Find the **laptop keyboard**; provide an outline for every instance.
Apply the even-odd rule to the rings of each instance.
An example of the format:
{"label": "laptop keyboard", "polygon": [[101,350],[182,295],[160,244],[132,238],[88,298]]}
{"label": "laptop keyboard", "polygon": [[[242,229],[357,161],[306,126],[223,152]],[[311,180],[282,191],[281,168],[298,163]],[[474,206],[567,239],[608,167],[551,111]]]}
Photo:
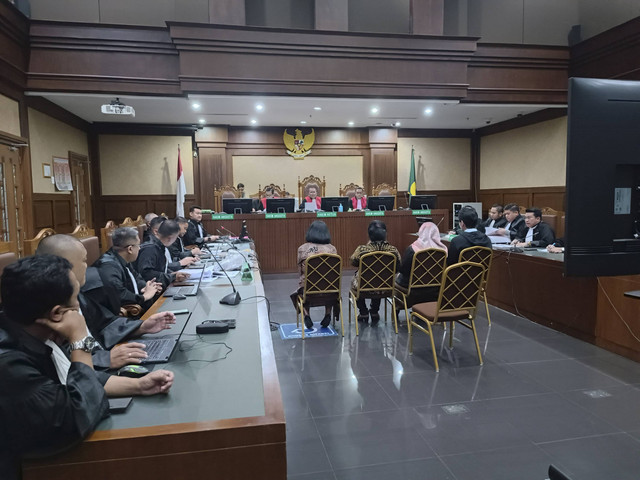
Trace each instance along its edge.
{"label": "laptop keyboard", "polygon": [[176,342],[176,338],[169,338],[167,339],[137,339],[136,342],[143,343],[146,345],[145,350],[148,356],[142,363],[154,363],[167,361],[172,352]]}
{"label": "laptop keyboard", "polygon": [[172,296],[177,294],[188,295],[194,294],[193,293],[196,288],[196,286],[185,286],[183,287],[168,287],[166,291],[165,292],[165,296]]}

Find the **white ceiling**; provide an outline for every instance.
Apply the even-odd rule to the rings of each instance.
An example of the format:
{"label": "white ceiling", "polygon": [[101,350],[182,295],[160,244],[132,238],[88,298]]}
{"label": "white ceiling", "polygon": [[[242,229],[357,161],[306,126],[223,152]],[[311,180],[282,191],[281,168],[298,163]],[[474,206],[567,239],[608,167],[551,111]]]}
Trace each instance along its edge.
{"label": "white ceiling", "polygon": [[[567,105],[460,104],[456,101],[444,101],[355,98],[248,96],[227,96],[193,95],[188,98],[137,96],[118,96],[121,102],[135,108],[135,117],[120,115],[101,114],[101,106],[114,100],[115,96],[106,95],[30,92],[26,95],[42,96],[88,122],[108,122],[158,124],[251,126],[254,119],[256,127],[274,126],[287,127],[302,125],[309,127],[381,127],[396,126],[400,128],[475,129],[547,108],[563,108]],[[191,105],[196,102],[201,105],[199,110],[194,110]],[[265,106],[261,112],[256,109],[257,103]],[[378,107],[378,114],[371,113],[372,107]],[[427,107],[433,112],[429,115],[425,114]]]}

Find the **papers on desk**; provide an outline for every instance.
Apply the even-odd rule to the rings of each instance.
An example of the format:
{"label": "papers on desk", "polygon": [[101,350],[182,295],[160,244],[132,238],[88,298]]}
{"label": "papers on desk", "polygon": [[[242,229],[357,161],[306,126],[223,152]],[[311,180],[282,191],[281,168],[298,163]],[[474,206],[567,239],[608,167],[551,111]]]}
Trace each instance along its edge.
{"label": "papers on desk", "polygon": [[510,243],[510,237],[508,236],[497,235],[496,232],[499,229],[491,227],[486,227],[486,231],[485,232],[488,237],[489,235],[489,237],[493,244],[503,244]]}

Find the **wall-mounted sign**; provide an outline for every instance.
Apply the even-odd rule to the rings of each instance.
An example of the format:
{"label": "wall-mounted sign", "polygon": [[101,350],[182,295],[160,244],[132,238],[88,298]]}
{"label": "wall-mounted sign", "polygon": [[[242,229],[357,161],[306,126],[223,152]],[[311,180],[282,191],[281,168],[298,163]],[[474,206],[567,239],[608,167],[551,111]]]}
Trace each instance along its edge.
{"label": "wall-mounted sign", "polygon": [[315,133],[313,128],[302,128],[304,129],[296,128],[290,128],[284,130],[283,137],[284,143],[287,148],[287,153],[295,159],[302,159],[311,153],[311,147],[313,146],[315,139]]}
{"label": "wall-mounted sign", "polygon": [[58,191],[72,191],[73,189],[72,181],[69,162],[67,158],[53,157],[53,174],[55,181],[55,185]]}

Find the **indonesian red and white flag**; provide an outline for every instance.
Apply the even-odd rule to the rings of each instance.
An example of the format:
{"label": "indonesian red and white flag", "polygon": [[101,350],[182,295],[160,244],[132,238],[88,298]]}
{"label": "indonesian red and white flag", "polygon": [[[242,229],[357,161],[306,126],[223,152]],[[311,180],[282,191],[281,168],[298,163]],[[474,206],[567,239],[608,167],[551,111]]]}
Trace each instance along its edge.
{"label": "indonesian red and white flag", "polygon": [[186,192],[186,185],[185,183],[180,154],[180,148],[178,145],[177,175],[176,202],[176,210],[177,216],[184,216],[184,204]]}

